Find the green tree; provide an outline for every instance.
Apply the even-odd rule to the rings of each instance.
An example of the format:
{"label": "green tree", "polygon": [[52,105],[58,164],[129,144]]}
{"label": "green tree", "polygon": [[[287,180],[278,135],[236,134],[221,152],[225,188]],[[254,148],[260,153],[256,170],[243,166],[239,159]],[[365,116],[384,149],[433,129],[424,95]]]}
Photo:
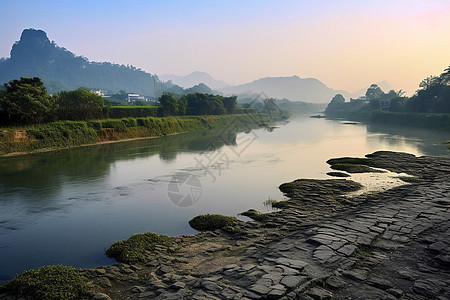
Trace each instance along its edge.
{"label": "green tree", "polygon": [[55,95],[55,108],[57,119],[62,120],[90,120],[103,118],[103,111],[104,101],[102,97],[90,91],[89,89],[82,87],[72,91],[64,91]]}
{"label": "green tree", "polygon": [[224,107],[226,110],[228,114],[230,114],[234,113],[235,110],[237,105],[237,96],[232,96],[230,97],[224,97],[222,100]]}
{"label": "green tree", "polygon": [[423,90],[425,90],[433,87],[439,85],[441,80],[439,76],[435,76],[431,75],[424,79],[420,82],[419,87]]}
{"label": "green tree", "polygon": [[367,90],[365,94],[366,98],[370,100],[380,99],[381,98],[385,95],[381,88],[376,84],[372,84]]}
{"label": "green tree", "polygon": [[164,93],[159,99],[159,101],[162,107],[163,112],[163,116],[179,115],[179,108],[178,101],[172,94]]}
{"label": "green tree", "polygon": [[116,100],[122,102],[126,102],[127,100],[128,95],[127,94],[124,90],[120,90],[118,93],[111,95],[110,99]]}
{"label": "green tree", "polygon": [[1,99],[1,106],[10,124],[39,124],[45,121],[50,115],[52,105],[51,98],[48,94],[40,78],[36,77],[32,78],[22,78],[19,80],[14,80],[4,84],[6,89]]}

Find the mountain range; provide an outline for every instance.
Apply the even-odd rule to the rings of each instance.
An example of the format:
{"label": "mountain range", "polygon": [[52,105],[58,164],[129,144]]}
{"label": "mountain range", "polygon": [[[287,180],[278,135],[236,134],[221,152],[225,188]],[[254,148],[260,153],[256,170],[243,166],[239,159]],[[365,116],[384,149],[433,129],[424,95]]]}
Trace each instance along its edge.
{"label": "mountain range", "polygon": [[[44,31],[33,29],[25,29],[20,38],[12,47],[9,58],[0,58],[0,83],[23,77],[41,77],[49,92],[54,93],[63,90],[72,90],[82,86],[89,88],[106,90],[110,93],[115,93],[121,90],[158,98],[163,92],[171,92],[177,94],[184,94],[192,92],[212,92],[227,95],[240,95],[240,98],[257,97],[261,95],[274,98],[315,103],[328,103],[334,95],[340,93],[346,98],[362,96],[367,88],[354,93],[349,93],[343,90],[336,90],[328,87],[318,79],[312,78],[301,78],[297,76],[285,77],[269,77],[258,79],[249,83],[229,87],[225,82],[215,79],[208,73],[197,71],[185,76],[165,75],[158,77],[133,66],[118,65],[107,62],[91,62],[86,57],[78,56],[66,49],[58,46],[55,42],[51,42]],[[382,89],[386,91],[390,89],[387,83],[383,82],[379,84]]]}
{"label": "mountain range", "polygon": [[46,33],[42,30],[30,29],[25,29],[22,33],[20,40],[13,45],[10,54],[10,58],[1,58],[0,63],[0,83],[23,77],[41,77],[50,93],[66,90],[73,90],[82,86],[93,89],[101,89],[111,91],[127,90],[150,96],[156,96],[161,93],[161,86],[157,77],[132,66],[119,65],[106,62],[90,62],[86,57],[78,56],[64,48],[58,46],[49,40]]}
{"label": "mountain range", "polygon": [[185,88],[189,88],[201,83],[206,85],[213,89],[220,89],[226,87],[228,84],[222,81],[214,79],[212,76],[205,72],[195,71],[185,76],[181,76],[170,74],[165,74],[159,76],[161,80],[166,81],[171,81],[175,84],[181,87]]}

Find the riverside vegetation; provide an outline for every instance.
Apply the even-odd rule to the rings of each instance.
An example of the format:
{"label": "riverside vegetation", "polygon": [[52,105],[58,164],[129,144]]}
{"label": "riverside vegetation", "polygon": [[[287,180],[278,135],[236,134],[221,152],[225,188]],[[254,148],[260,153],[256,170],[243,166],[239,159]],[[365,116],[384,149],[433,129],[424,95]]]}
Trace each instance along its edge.
{"label": "riverside vegetation", "polygon": [[411,97],[405,97],[402,90],[396,91],[392,90],[385,94],[378,85],[373,84],[367,90],[365,96],[358,99],[352,99],[348,103],[341,94],[335,95],[325,110],[325,114],[331,118],[344,118],[352,120],[377,123],[417,127],[444,130],[450,130],[450,66],[443,73],[438,76],[431,76],[424,79],[420,84],[420,89]]}
{"label": "riverside vegetation", "polygon": [[40,149],[51,148],[71,147],[102,142],[145,137],[153,137],[188,131],[228,126],[233,122],[237,125],[260,126],[267,125],[270,118],[274,119],[287,116],[284,112],[271,106],[261,110],[241,108],[237,106],[236,96],[224,97],[217,95],[196,93],[182,96],[178,99],[170,94],[163,94],[160,98],[160,107],[144,106],[119,107],[111,106],[105,106],[103,98],[82,87],[73,91],[64,91],[52,96],[48,95],[43,83],[38,77],[33,78],[22,78],[5,84],[6,89],[0,92],[0,123],[5,126],[0,131],[0,155],[17,152],[27,152]]}

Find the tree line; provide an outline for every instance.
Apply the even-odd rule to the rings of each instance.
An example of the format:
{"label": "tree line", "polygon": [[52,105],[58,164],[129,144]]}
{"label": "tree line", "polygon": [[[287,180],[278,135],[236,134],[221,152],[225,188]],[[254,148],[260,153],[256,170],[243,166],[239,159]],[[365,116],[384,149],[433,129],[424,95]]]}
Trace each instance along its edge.
{"label": "tree line", "polygon": [[362,116],[370,111],[377,110],[383,110],[392,112],[415,113],[450,113],[450,66],[438,76],[430,76],[426,78],[419,84],[419,88],[413,96],[405,98],[403,90],[396,91],[392,90],[386,93],[376,84],[372,84],[367,90],[364,97],[359,99],[353,99],[349,102],[346,102],[344,97],[340,94],[335,95],[325,110],[326,115],[344,117],[349,115]]}
{"label": "tree line", "polygon": [[[63,91],[53,95],[49,95],[41,79],[37,77],[29,78],[16,79],[4,84],[4,88],[0,90],[0,124],[5,125],[24,125],[39,124],[62,120],[84,121],[104,118],[108,117],[108,103],[105,104],[104,98],[83,87],[70,91]],[[235,113],[237,106],[237,96],[225,97],[219,95],[196,93],[181,96],[177,98],[172,94],[165,93],[159,99],[160,104],[157,114],[161,116],[188,115],[221,115]],[[130,114],[136,113],[126,108],[121,114],[130,112]],[[135,115],[125,116],[120,117],[136,117]]]}
{"label": "tree line", "polygon": [[177,98],[173,94],[165,93],[158,99],[162,107],[162,113],[164,116],[179,115],[217,115],[230,114],[234,113],[237,106],[237,96],[225,97],[219,95],[198,93],[187,94]]}

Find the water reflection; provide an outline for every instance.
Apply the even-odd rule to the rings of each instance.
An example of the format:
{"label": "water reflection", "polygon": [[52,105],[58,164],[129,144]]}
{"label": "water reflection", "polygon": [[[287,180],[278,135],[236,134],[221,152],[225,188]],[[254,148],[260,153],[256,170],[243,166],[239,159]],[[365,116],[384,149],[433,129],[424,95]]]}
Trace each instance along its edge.
{"label": "water reflection", "polygon": [[389,126],[378,124],[373,124],[368,126],[367,127],[367,142],[373,144],[386,144],[392,147],[399,148],[408,148],[417,149],[417,152],[422,155],[443,156],[449,156],[450,152],[442,143],[450,137],[450,134],[445,131],[421,129],[422,128],[413,128],[401,126]]}
{"label": "water reflection", "polygon": [[158,155],[160,159],[169,163],[176,159],[177,155],[187,152],[200,152],[208,148],[209,152],[227,145],[234,145],[236,141],[236,132],[229,133],[226,139],[222,137],[223,130],[214,130],[193,132],[159,138],[139,140],[123,143],[115,143],[69,149],[0,159],[0,187],[4,193],[13,193],[29,191],[36,195],[43,192],[47,196],[51,193],[57,193],[60,187],[66,182],[86,183],[103,178],[109,173],[111,164],[117,161],[128,161]]}
{"label": "water reflection", "polygon": [[[189,234],[194,232],[186,223],[195,215],[207,213],[218,213],[234,215],[252,208],[265,211],[264,201],[268,199],[282,200],[282,195],[277,188],[279,184],[299,178],[326,178],[330,167],[324,162],[331,157],[350,156],[361,156],[377,150],[395,150],[430,155],[449,155],[442,142],[449,139],[448,133],[380,126],[350,125],[324,119],[294,118],[287,123],[281,123],[272,128],[241,132],[237,129],[200,131],[154,139],[149,139],[79,148],[0,159],[0,278],[11,278],[16,272],[48,264],[66,264],[78,267],[87,267],[111,263],[104,255],[104,251],[113,241],[123,239],[134,233],[149,231],[170,235]],[[168,199],[168,184],[173,176],[179,172],[188,172],[198,176],[201,182],[201,199],[191,207],[178,207]],[[204,159],[217,149],[229,154],[229,168],[222,170],[211,168],[215,172],[222,171],[215,181],[206,175],[203,168],[198,166],[198,159]],[[253,143],[242,150],[241,141],[252,139]]]}

